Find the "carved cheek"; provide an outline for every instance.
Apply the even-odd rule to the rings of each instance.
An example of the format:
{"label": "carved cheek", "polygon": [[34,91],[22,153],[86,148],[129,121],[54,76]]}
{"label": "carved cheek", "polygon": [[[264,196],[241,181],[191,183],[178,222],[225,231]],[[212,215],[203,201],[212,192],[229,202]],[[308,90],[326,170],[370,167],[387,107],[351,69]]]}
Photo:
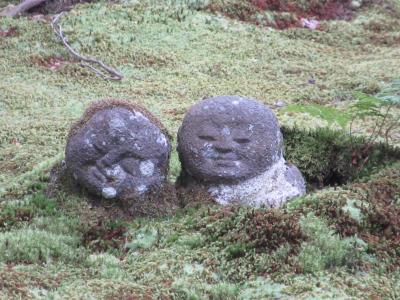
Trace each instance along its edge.
{"label": "carved cheek", "polygon": [[239,157],[243,157],[245,158],[253,156],[255,152],[255,146],[253,142],[248,142],[250,143],[243,144],[239,144],[236,148],[237,154],[241,156]]}

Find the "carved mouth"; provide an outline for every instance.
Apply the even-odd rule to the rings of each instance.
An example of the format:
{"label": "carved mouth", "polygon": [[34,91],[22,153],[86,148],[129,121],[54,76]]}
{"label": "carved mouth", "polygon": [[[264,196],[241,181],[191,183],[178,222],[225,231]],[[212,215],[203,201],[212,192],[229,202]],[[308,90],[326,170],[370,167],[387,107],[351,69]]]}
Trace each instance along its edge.
{"label": "carved mouth", "polygon": [[236,160],[226,159],[220,158],[215,160],[215,165],[219,167],[237,167],[238,163]]}

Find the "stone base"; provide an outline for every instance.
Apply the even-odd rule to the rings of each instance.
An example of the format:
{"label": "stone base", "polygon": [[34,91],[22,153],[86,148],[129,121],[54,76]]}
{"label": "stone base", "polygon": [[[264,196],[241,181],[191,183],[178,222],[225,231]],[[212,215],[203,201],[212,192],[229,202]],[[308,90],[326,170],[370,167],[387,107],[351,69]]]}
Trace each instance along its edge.
{"label": "stone base", "polygon": [[263,205],[271,207],[278,207],[285,203],[289,199],[306,194],[305,182],[299,170],[293,165],[287,164],[282,157],[278,162],[273,165],[269,170],[255,177],[236,184],[230,184],[208,185],[208,191],[217,202],[223,205],[235,204],[259,207]]}
{"label": "stone base", "polygon": [[214,184],[203,182],[198,182],[188,174],[182,174],[178,183],[178,190],[185,191],[179,193],[181,200],[185,201],[187,197],[191,197],[195,191],[201,191],[216,202],[222,205],[243,205],[255,207],[265,206],[270,207],[279,207],[292,198],[306,194],[306,184],[300,172],[296,166],[289,164],[282,158],[269,169],[269,170],[257,176],[239,183],[225,184]]}

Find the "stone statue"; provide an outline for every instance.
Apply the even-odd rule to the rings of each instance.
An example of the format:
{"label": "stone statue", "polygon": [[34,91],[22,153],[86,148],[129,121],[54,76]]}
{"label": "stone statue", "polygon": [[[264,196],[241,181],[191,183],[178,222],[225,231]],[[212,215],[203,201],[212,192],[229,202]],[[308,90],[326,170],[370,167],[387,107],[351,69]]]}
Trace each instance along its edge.
{"label": "stone statue", "polygon": [[165,182],[168,170],[170,153],[171,148],[168,136],[159,121],[145,109],[124,100],[103,100],[94,103],[88,108],[80,120],[72,126],[68,138],[65,155],[66,166],[68,171],[78,183],[92,193],[108,199],[129,199],[141,197],[152,191],[160,190]]}
{"label": "stone statue", "polygon": [[178,132],[178,151],[182,166],[182,172],[178,183],[184,187],[190,188],[196,185],[205,188],[212,197],[220,204],[241,204],[253,206],[267,205],[272,207],[281,205],[290,198],[305,194],[305,182],[299,170],[294,166],[286,163],[283,156],[283,140],[278,122],[273,112],[260,102],[237,96],[219,96],[204,100],[196,104],[189,109]]}

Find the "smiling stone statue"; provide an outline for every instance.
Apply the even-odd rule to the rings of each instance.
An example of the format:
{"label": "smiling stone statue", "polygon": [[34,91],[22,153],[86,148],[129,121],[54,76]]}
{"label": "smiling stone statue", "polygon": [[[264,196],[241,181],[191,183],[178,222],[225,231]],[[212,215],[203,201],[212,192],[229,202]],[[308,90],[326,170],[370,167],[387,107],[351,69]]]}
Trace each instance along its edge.
{"label": "smiling stone statue", "polygon": [[117,198],[126,199],[141,197],[151,191],[156,191],[161,189],[165,181],[168,170],[169,159],[171,146],[167,135],[158,121],[147,110],[122,100],[104,100],[92,104],[82,117],[70,130],[66,150],[66,167],[75,180],[94,194],[100,195],[107,199]]}
{"label": "smiling stone statue", "polygon": [[300,172],[295,166],[287,164],[283,157],[283,138],[277,120],[273,112],[260,102],[236,96],[221,96],[201,101],[188,110],[178,134],[178,150],[182,165],[182,171],[179,182],[186,187],[198,184],[207,189],[208,193],[220,204],[242,204],[254,206],[266,205],[271,206],[278,206],[291,198],[305,193],[305,182]]}

